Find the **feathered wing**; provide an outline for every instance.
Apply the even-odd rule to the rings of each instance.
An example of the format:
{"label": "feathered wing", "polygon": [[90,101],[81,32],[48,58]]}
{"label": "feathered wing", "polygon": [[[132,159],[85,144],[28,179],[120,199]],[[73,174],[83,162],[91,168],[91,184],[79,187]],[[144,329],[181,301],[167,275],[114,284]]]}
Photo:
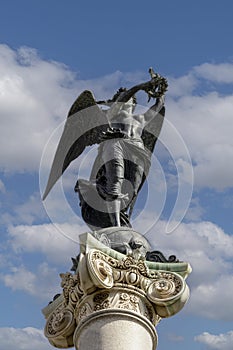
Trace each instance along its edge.
{"label": "feathered wing", "polygon": [[[150,157],[151,157],[154,150],[155,145],[157,141],[162,128],[163,123],[165,115],[165,108],[163,105],[159,111],[154,110],[155,116],[148,124],[147,124],[143,130],[142,134],[142,138],[144,145],[147,150],[149,150]],[[146,175],[145,172],[142,181],[138,190],[138,192],[140,191],[146,179]],[[131,212],[132,212],[133,206],[135,204],[132,204]]]}
{"label": "feathered wing", "polygon": [[55,154],[46,188],[43,197],[44,200],[56,182],[67,168],[71,162],[79,156],[84,151],[85,147],[101,142],[101,135],[103,131],[106,131],[109,125],[106,115],[98,106],[91,91],[86,90],[80,94],[71,107],[67,117],[63,133],[60,140]]}
{"label": "feathered wing", "polygon": [[165,115],[165,108],[166,107],[162,106],[159,112],[155,111],[155,117],[147,124],[143,130],[142,134],[142,138],[144,145],[151,153],[152,154],[154,150],[154,148],[158,138],[161,131]]}

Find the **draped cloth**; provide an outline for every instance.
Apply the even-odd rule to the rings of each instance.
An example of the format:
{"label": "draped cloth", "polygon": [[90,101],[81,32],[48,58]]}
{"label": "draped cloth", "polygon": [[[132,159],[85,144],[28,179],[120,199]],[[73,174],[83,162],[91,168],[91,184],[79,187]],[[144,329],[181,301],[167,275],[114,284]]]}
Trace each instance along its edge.
{"label": "draped cloth", "polygon": [[[82,215],[88,216],[87,220],[90,225],[94,214],[95,216],[95,222],[98,216],[100,220],[100,227],[108,227],[109,223],[107,218],[109,209],[110,202],[118,198],[121,203],[121,213],[122,225],[129,226],[128,208],[131,212],[138,193],[144,181],[148,174],[150,166],[150,160],[151,156],[150,151],[145,148],[142,139],[138,139],[130,138],[122,133],[121,137],[113,138],[113,135],[101,143],[98,149],[98,154],[94,163],[89,181],[80,179],[76,183],[75,191],[79,193],[82,210]],[[119,132],[115,134],[119,137]]]}
{"label": "draped cloth", "polygon": [[104,175],[106,181],[102,182],[97,179],[97,186],[100,192],[108,199],[125,198],[126,196],[125,191],[130,190],[129,188],[125,189],[123,183],[125,179],[131,183],[133,192],[129,197],[137,195],[144,173],[146,177],[150,167],[150,154],[144,147],[144,145],[141,139],[125,138],[110,139],[103,142],[99,147],[99,153],[98,158],[104,164],[105,168]]}

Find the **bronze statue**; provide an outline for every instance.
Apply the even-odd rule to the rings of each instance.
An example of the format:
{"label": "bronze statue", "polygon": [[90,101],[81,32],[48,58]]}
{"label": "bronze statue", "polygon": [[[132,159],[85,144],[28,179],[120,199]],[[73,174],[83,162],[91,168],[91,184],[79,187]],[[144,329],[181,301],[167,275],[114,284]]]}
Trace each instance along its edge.
{"label": "bronze statue", "polygon": [[[83,220],[93,229],[115,226],[124,226],[131,227],[130,220],[134,204],[149,171],[151,156],[162,126],[165,113],[164,96],[168,86],[166,79],[156,73],[150,68],[151,79],[144,83],[139,84],[129,89],[120,88],[111,100],[103,101],[96,101],[91,91],[85,91],[76,99],[69,112],[62,136],[57,149],[43,199],[45,199],[51,188],[73,160],[77,158],[88,145],[99,144],[98,154],[94,162],[89,180],[78,179],[75,189],[79,196]],[[156,98],[155,104],[143,114],[134,114],[136,99],[135,94],[139,91],[145,91],[149,98]],[[101,109],[98,105],[106,107]]]}

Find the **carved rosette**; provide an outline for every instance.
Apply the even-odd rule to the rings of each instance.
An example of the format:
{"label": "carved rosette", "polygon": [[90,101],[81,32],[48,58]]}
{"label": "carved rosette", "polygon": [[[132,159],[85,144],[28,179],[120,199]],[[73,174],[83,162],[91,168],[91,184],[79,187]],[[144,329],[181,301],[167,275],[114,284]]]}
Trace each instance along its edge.
{"label": "carved rosette", "polygon": [[184,282],[182,278],[178,275],[174,273],[160,272],[160,275],[158,279],[150,284],[147,291],[147,295],[150,300],[156,304],[160,305],[164,305],[172,301],[180,296],[184,289]]}
{"label": "carved rosette", "polygon": [[62,347],[65,348],[73,346],[73,334],[76,327],[76,323],[74,317],[73,312],[66,307],[65,303],[63,303],[57,307],[47,320],[44,332],[50,343],[54,346],[60,348]]}
{"label": "carved rosette", "polygon": [[94,254],[92,254],[88,257],[87,261],[88,269],[92,279],[96,286],[104,288],[109,289],[113,287],[114,280],[113,275],[113,270],[111,266],[107,261],[97,254],[94,258],[92,255]]}

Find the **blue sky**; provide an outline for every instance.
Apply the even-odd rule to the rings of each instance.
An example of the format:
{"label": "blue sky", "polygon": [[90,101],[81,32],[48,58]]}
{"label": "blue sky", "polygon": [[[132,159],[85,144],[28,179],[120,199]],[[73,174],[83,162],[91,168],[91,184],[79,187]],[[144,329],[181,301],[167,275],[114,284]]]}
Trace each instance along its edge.
{"label": "blue sky", "polygon": [[[153,245],[167,254],[174,253],[181,259],[191,262],[193,271],[188,280],[191,290],[191,299],[180,314],[162,321],[157,328],[159,336],[158,350],[169,348],[197,350],[231,350],[233,341],[233,305],[232,301],[233,283],[232,265],[233,259],[232,215],[233,203],[233,164],[232,117],[233,53],[231,38],[233,34],[232,16],[233,6],[231,0],[163,1],[98,1],[80,2],[73,0],[25,1],[10,0],[1,2],[0,25],[0,199],[1,234],[0,261],[1,314],[0,319],[0,350],[24,349],[47,350],[52,348],[43,337],[44,318],[40,311],[59,289],[59,273],[67,271],[71,266],[70,257],[76,255],[78,248],[78,235],[88,230],[79,215],[76,199],[72,191],[77,175],[77,169],[81,163],[83,174],[87,173],[94,155],[88,151],[84,157],[73,165],[63,178],[66,200],[62,196],[57,186],[42,206],[39,182],[43,188],[68,109],[79,93],[87,88],[92,90],[97,98],[109,98],[121,86],[129,87],[148,78],[148,70],[150,66],[168,78],[169,90],[166,99],[166,124],[161,134],[161,141],[157,146],[148,182],[135,207],[134,227],[146,235]],[[187,208],[186,216],[171,234],[166,234],[167,223],[184,215]],[[175,215],[171,216],[178,194],[182,194]],[[190,202],[187,193],[192,195]],[[177,184],[178,175],[181,183]]]}

